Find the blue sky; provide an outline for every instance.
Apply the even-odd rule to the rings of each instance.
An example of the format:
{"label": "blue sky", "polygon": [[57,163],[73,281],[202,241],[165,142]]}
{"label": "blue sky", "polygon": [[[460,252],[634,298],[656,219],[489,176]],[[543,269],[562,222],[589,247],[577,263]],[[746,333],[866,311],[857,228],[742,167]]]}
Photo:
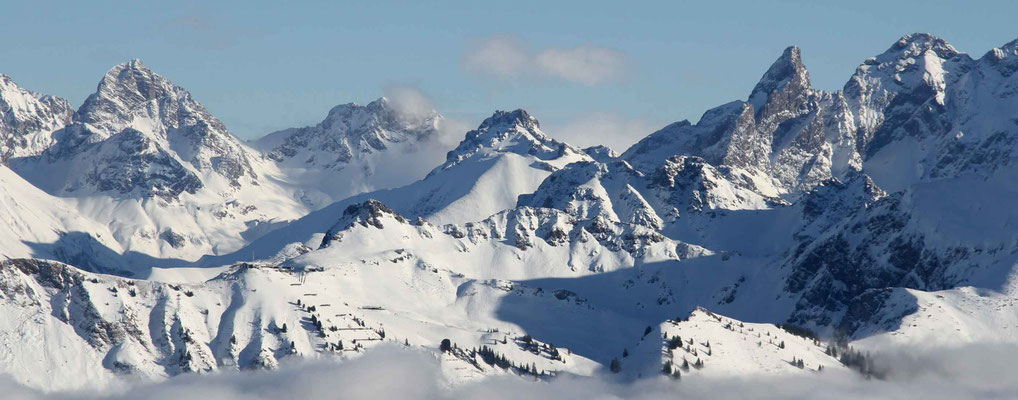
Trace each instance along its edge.
{"label": "blue sky", "polygon": [[445,115],[474,127],[495,109],[525,108],[538,118],[548,133],[584,145],[602,141],[619,148],[665,124],[686,118],[695,122],[706,109],[736,99],[744,99],[768,66],[789,45],[799,45],[816,88],[839,90],[862,61],[885,50],[902,35],[918,31],[933,33],[975,57],[1018,37],[1013,20],[1018,3],[1005,1],[962,2],[950,1],[755,2],[633,2],[585,1],[417,2],[350,1],[293,2],[277,1],[164,2],[158,8],[128,1],[4,2],[0,11],[0,70],[28,89],[65,97],[78,106],[112,65],[134,58],[187,89],[242,138],[253,138],[277,129],[317,123],[333,105],[349,102],[366,103],[399,86],[419,89]]}

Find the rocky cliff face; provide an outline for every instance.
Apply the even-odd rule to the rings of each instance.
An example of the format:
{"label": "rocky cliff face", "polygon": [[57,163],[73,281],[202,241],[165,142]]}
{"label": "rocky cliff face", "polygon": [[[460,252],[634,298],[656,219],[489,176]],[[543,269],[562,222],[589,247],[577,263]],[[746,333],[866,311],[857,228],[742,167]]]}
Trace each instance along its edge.
{"label": "rocky cliff face", "polygon": [[37,155],[54,143],[52,133],[71,123],[73,112],[69,102],[64,99],[34,92],[21,88],[8,76],[0,74],[0,163],[6,164],[11,158]]}

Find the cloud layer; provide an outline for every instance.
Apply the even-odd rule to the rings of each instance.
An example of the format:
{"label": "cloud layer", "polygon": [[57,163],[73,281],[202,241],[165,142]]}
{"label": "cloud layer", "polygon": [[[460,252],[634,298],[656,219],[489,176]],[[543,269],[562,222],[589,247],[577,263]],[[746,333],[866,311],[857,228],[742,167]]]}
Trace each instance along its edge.
{"label": "cloud layer", "polygon": [[477,41],[464,57],[464,65],[467,70],[476,74],[504,78],[524,77],[533,78],[555,78],[586,85],[595,85],[623,77],[629,63],[627,56],[620,51],[606,47],[587,44],[568,48],[550,47],[533,51],[519,39],[513,36],[498,36]]}
{"label": "cloud layer", "polygon": [[868,380],[854,374],[829,372],[791,377],[761,376],[717,378],[688,378],[678,381],[656,377],[630,383],[617,382],[608,377],[562,377],[547,383],[539,383],[515,377],[499,377],[451,387],[442,379],[439,361],[430,353],[403,350],[392,346],[382,346],[357,359],[339,363],[324,361],[303,362],[285,365],[280,370],[177,377],[161,383],[138,384],[102,393],[83,392],[43,394],[6,379],[0,379],[0,391],[5,399],[24,400],[51,399],[155,399],[212,398],[226,400],[275,400],[285,398],[327,398],[331,399],[362,398],[473,399],[489,400],[527,398],[538,399],[656,399],[661,398],[722,399],[777,399],[800,398],[851,399],[863,398],[900,399],[1015,398],[1018,394],[1018,381],[1013,379],[1012,361],[1018,356],[1018,346],[997,344],[964,346],[951,349],[903,349],[899,352],[876,359],[892,372],[888,380]]}

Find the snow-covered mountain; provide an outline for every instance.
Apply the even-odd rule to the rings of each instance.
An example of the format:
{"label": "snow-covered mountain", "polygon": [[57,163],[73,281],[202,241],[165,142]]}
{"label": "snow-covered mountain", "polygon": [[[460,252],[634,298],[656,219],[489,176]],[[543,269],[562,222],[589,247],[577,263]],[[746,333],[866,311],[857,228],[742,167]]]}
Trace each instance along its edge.
{"label": "snow-covered mountain", "polygon": [[277,183],[280,172],[227,131],[225,127],[186,91],[150,70],[137,59],[115,66],[102,78],[96,90],[77,111],[68,125],[51,124],[44,127],[58,130],[36,134],[39,147],[26,150],[9,160],[12,169],[29,182],[53,196],[63,198],[84,217],[107,227],[118,245],[106,250],[123,255],[134,268],[115,268],[144,276],[152,265],[177,259],[190,260],[206,254],[233,250],[262,233],[274,222],[300,217],[306,210],[287,188]]}
{"label": "snow-covered mountain", "polygon": [[288,129],[272,133],[253,142],[253,146],[264,153],[266,158],[277,163],[286,174],[287,182],[295,186],[301,198],[310,208],[315,209],[360,193],[406,185],[424,176],[414,171],[422,164],[429,168],[440,160],[441,132],[445,119],[434,109],[424,112],[408,109],[384,97],[363,106],[352,103],[335,106],[322,122],[314,126]]}
{"label": "snow-covered mountain", "polygon": [[8,76],[0,74],[0,163],[6,164],[10,158],[37,155],[54,143],[52,133],[69,124],[72,118],[73,110],[69,102],[63,99],[34,92],[21,88]]}
{"label": "snow-covered mountain", "polygon": [[[185,90],[150,70],[138,60],[132,60],[110,69],[99,83],[97,89],[75,113],[75,123],[58,134],[55,145],[47,149],[41,158],[50,163],[67,160],[87,162],[91,168],[70,168],[74,174],[64,181],[45,186],[60,194],[81,190],[101,192],[109,191],[130,196],[135,190],[143,197],[161,196],[171,199],[184,192],[194,193],[206,185],[202,178],[209,179],[213,173],[235,187],[242,187],[242,180],[258,180],[252,165],[253,155],[213,116]],[[126,176],[118,174],[129,170],[137,172]]]}
{"label": "snow-covered mountain", "polygon": [[338,105],[319,125],[282,131],[245,145],[185,92],[135,61],[113,68],[73,118],[64,118],[56,100],[17,89],[3,91],[7,112],[2,127],[12,169],[0,168],[2,212],[13,232],[0,237],[7,260],[0,264],[0,331],[7,341],[31,341],[31,346],[0,348],[0,368],[35,386],[55,388],[111,381],[123,374],[153,377],[226,369],[272,368],[287,357],[351,357],[385,340],[440,353],[444,372],[455,382],[494,375],[618,374],[627,380],[662,373],[683,379],[753,374],[870,373],[863,357],[845,344],[876,350],[908,342],[1018,341],[1013,333],[1018,236],[1015,100],[1018,47],[1014,41],[975,60],[928,34],[912,34],[862,64],[840,92],[813,89],[798,47],[787,47],[745,98],[708,110],[698,122],[680,121],[653,133],[620,155],[602,147],[580,149],[552,139],[526,110],[496,111],[415,180],[384,180],[401,166],[387,162],[414,155],[440,135],[442,117],[435,111],[407,114],[385,97],[366,106]]}

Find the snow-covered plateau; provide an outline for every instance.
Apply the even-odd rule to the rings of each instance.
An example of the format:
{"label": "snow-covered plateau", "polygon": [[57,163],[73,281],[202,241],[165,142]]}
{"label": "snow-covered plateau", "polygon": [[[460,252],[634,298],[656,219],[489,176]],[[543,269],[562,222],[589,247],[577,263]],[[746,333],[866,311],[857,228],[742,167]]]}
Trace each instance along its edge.
{"label": "snow-covered plateau", "polygon": [[43,391],[92,390],[189,374],[285,369],[299,361],[357,363],[364,353],[408,353],[437,364],[442,385],[458,389],[490,380],[602,377],[619,382],[711,382],[729,379],[883,379],[896,373],[881,355],[921,345],[944,349],[1018,342],[1018,40],[975,58],[930,34],[905,35],[883,53],[863,61],[841,91],[813,89],[798,47],[786,48],[745,98],[707,110],[697,122],[675,121],[619,153],[603,146],[579,148],[555,139],[527,110],[496,111],[450,147],[441,140],[448,121],[437,111],[406,110],[393,99],[335,106],[318,125],[281,130],[249,142],[241,141],[184,89],[135,60],[114,66],[77,111],[66,100],[20,88],[11,77],[0,75],[0,369],[19,384]]}

